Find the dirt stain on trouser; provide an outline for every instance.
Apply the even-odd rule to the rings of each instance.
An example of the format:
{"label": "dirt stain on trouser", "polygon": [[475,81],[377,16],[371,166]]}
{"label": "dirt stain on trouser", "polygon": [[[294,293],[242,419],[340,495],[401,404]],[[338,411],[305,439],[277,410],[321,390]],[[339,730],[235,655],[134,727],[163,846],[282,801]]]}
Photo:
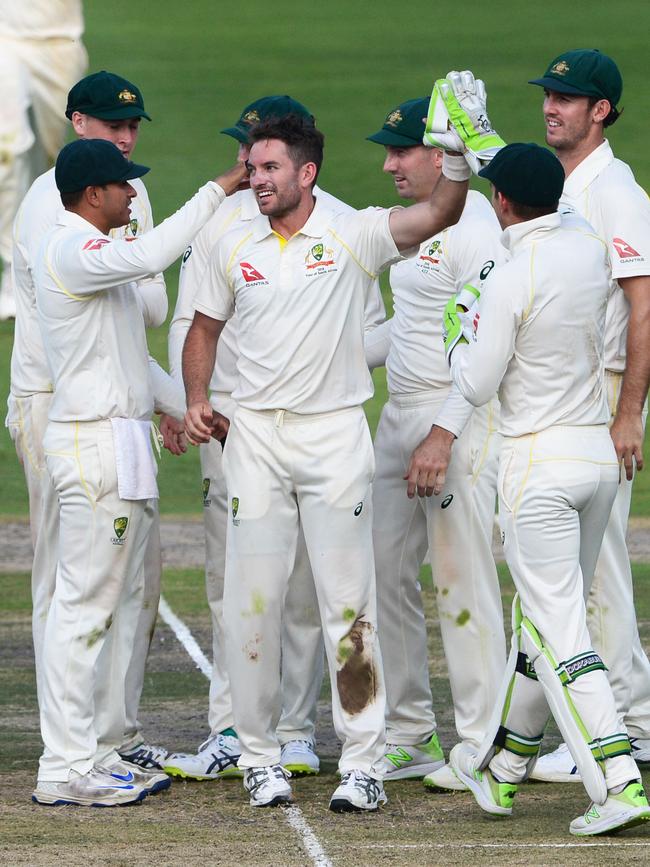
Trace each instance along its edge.
{"label": "dirt stain on trouser", "polygon": [[350,630],[339,642],[337,652],[337,659],[343,665],[337,673],[337,688],[342,709],[352,716],[360,713],[375,700],[377,689],[377,678],[374,655],[374,626],[358,617],[354,622]]}

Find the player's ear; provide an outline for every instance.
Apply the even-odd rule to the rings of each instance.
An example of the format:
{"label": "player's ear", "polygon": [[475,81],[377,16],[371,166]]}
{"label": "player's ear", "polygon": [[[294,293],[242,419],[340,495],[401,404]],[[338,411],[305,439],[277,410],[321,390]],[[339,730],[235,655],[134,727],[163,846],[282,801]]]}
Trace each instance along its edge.
{"label": "player's ear", "polygon": [[306,162],[301,168],[301,178],[304,188],[311,187],[315,184],[318,172],[316,164],[312,162]]}
{"label": "player's ear", "polygon": [[609,101],[605,99],[600,99],[592,106],[592,119],[597,123],[603,122],[608,116],[611,110],[611,105]]}
{"label": "player's ear", "polygon": [[71,121],[74,131],[78,136],[83,137],[85,133],[86,125],[86,115],[78,111],[74,111],[71,117]]}

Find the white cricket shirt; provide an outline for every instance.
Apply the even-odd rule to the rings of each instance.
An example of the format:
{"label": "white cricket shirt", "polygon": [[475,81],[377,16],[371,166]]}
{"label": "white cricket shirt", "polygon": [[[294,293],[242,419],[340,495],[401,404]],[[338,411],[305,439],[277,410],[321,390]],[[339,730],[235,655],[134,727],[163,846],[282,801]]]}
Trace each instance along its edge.
{"label": "white cricket shirt", "polygon": [[[186,336],[194,316],[194,302],[204,280],[212,248],[223,235],[240,224],[248,224],[260,214],[256,198],[251,189],[240,191],[229,197],[192,242],[184,256],[179,277],[178,297],[169,333],[169,353],[170,373],[182,384],[182,351]],[[232,392],[236,385],[238,377],[237,370],[238,346],[237,341],[237,315],[235,314],[226,324],[219,338],[214,372],[210,385],[210,392]],[[374,289],[368,292],[366,304],[366,329],[374,328],[385,319],[385,311],[378,283],[375,283]],[[315,185],[313,194],[319,202],[335,213],[353,213],[351,207]]]}
{"label": "white cricket shirt", "polygon": [[608,142],[604,142],[576,167],[566,179],[560,205],[560,211],[575,211],[587,220],[607,244],[612,270],[611,285],[612,291],[608,305],[605,335],[605,369],[617,372],[625,371],[627,328],[629,304],[618,282],[621,277],[650,275],[650,201],[646,193],[636,182],[631,169],[627,164],[615,158]]}
{"label": "white cricket shirt", "polygon": [[[11,363],[11,394],[16,397],[27,397],[33,394],[52,391],[53,387],[37,317],[33,269],[39,247],[45,234],[54,227],[64,211],[55,180],[55,172],[53,168],[35,180],[22,202],[15,220],[13,230],[13,261],[14,291],[17,309]],[[167,296],[163,274],[158,274],[139,281],[138,291],[146,326],[157,326],[164,322],[167,312]],[[135,238],[154,227],[151,206],[145,186],[141,179],[134,179],[131,183],[137,193],[131,204],[131,220],[128,225],[111,231],[111,238]]]}
{"label": "white cricket shirt", "polygon": [[257,410],[282,409],[305,414],[333,411],[361,404],[373,394],[372,381],[366,364],[363,341],[366,300],[380,269],[401,258],[389,230],[389,210],[375,209],[336,214],[318,198],[309,219],[298,233],[286,242],[273,232],[268,218],[264,214],[224,235],[212,251],[206,278],[195,299],[195,309],[211,317],[226,322],[236,311],[238,319],[238,382],[231,396],[244,407]]}
{"label": "white cricket shirt", "polygon": [[90,421],[114,417],[148,419],[154,407],[143,316],[140,310],[135,281],[162,270],[178,257],[225,197],[220,187],[210,181],[189,202],[155,228],[134,240],[110,238],[75,213],[64,211],[53,229],[47,233],[37,254],[34,270],[37,313],[47,359],[54,381],[54,394],[49,415],[51,421]]}
{"label": "white cricket shirt", "polygon": [[465,398],[477,407],[488,401],[498,387],[501,404],[501,433],[511,437],[534,433],[554,425],[593,425],[607,422],[609,415],[604,387],[603,351],[606,307],[611,284],[606,245],[581,220],[556,213],[508,227],[503,233],[502,242],[513,258],[492,271],[484,284],[474,342],[457,345],[451,356],[451,376]]}

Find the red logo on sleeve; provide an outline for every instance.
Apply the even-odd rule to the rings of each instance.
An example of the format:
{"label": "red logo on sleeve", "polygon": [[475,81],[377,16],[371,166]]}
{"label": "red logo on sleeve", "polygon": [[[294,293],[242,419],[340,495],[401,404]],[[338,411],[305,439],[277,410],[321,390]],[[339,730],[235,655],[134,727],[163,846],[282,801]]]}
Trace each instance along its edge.
{"label": "red logo on sleeve", "polygon": [[640,254],[624,240],[620,238],[613,238],[613,243],[620,259],[640,256]]}
{"label": "red logo on sleeve", "polygon": [[250,264],[244,261],[240,262],[240,266],[244,280],[248,283],[259,281],[264,281],[266,278]]}
{"label": "red logo on sleeve", "polygon": [[87,241],[84,245],[82,249],[85,251],[95,251],[100,249],[104,245],[110,243],[109,239],[102,238],[100,239],[94,239]]}

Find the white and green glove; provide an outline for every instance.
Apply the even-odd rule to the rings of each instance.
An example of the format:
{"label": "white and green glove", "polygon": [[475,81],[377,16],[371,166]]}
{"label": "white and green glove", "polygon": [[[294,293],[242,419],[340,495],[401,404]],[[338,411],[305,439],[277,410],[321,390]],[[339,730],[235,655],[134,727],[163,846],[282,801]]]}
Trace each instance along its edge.
{"label": "white and green glove", "polygon": [[506,143],[494,130],[488,117],[486,108],[487,96],[484,83],[469,71],[451,71],[445,79],[436,80],[432,94],[423,141],[425,145],[462,152],[473,172],[477,174]]}
{"label": "white and green glove", "polygon": [[452,351],[460,343],[468,344],[470,340],[474,340],[474,321],[477,314],[477,308],[480,292],[470,284],[466,284],[458,294],[450,298],[445,307],[443,314],[443,337],[446,361],[450,364]]}

